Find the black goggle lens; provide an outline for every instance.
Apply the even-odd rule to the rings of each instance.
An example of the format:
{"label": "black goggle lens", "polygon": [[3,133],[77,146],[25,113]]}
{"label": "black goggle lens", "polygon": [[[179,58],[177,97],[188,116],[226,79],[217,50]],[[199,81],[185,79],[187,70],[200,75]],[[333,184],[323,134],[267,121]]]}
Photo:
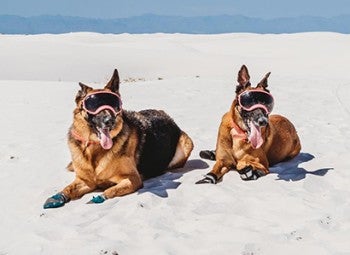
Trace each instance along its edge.
{"label": "black goggle lens", "polygon": [[101,108],[105,108],[107,106],[108,108],[112,108],[115,112],[119,112],[121,109],[121,102],[120,97],[115,94],[109,93],[96,93],[94,94],[88,95],[84,100],[83,105],[84,107],[88,112],[95,113]]}
{"label": "black goggle lens", "polygon": [[261,91],[251,90],[250,92],[249,90],[244,92],[239,95],[239,102],[240,106],[246,110],[249,110],[253,108],[260,105],[265,106],[269,113],[270,112],[271,112],[273,108],[274,104],[274,100],[272,96],[272,95],[267,92]]}

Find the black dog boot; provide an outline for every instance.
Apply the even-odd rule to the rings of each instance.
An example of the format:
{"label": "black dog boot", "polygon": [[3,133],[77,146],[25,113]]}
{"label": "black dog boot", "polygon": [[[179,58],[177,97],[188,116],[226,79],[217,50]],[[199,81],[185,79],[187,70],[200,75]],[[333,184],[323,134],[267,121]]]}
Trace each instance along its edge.
{"label": "black dog boot", "polygon": [[216,159],[216,151],[214,150],[202,150],[201,152],[200,150],[199,156],[203,159],[211,160],[215,161]]}
{"label": "black dog boot", "polygon": [[207,183],[212,184],[216,184],[218,180],[217,176],[216,175],[212,173],[209,173],[205,175],[203,179],[196,182],[195,184],[205,184]]}
{"label": "black dog boot", "polygon": [[237,170],[237,171],[240,175],[241,179],[247,181],[252,180],[256,180],[260,177],[265,175],[265,173],[263,171],[259,170],[254,170],[252,166],[247,166],[240,170]]}

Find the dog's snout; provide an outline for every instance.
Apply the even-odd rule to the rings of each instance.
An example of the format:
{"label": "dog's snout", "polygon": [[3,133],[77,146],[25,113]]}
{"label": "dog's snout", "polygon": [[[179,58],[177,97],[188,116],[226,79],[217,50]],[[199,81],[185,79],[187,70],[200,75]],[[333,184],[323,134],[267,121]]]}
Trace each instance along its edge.
{"label": "dog's snout", "polygon": [[245,112],[245,116],[244,114],[243,117],[253,122],[256,126],[263,127],[268,125],[268,115],[264,110],[264,109],[257,108],[257,109],[252,110],[254,111]]}
{"label": "dog's snout", "polygon": [[268,124],[268,120],[267,117],[263,116],[262,115],[259,119],[258,117],[258,125],[261,126],[266,126]]}
{"label": "dog's snout", "polygon": [[104,116],[102,119],[102,121],[106,126],[110,126],[113,125],[114,120],[113,119],[110,115],[106,115],[108,116]]}
{"label": "dog's snout", "polygon": [[106,128],[112,129],[115,124],[116,120],[114,115],[112,114],[107,110],[106,111],[102,111],[95,115],[91,115],[90,117],[91,119],[91,123],[95,126],[103,129]]}

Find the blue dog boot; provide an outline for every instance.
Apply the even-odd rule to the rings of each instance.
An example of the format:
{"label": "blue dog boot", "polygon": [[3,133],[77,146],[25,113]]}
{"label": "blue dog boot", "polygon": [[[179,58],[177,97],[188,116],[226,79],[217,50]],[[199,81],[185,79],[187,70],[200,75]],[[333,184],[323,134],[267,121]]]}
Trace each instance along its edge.
{"label": "blue dog boot", "polygon": [[44,205],[43,206],[44,209],[55,208],[61,207],[62,206],[70,200],[69,198],[65,196],[62,192],[60,192],[47,199]]}
{"label": "blue dog boot", "polygon": [[107,198],[102,194],[103,195],[93,196],[93,198],[87,203],[90,204],[96,204],[103,203]]}

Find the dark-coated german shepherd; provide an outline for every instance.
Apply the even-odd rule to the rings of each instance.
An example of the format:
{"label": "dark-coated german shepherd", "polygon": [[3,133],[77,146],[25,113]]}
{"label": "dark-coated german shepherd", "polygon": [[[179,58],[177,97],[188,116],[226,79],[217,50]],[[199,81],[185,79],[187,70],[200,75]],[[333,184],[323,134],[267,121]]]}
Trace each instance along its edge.
{"label": "dark-coated german shepherd", "polygon": [[75,99],[76,105],[74,112],[73,123],[68,132],[68,144],[71,152],[72,162],[68,165],[68,169],[74,171],[76,175],[75,180],[60,192],[46,200],[43,208],[53,208],[62,206],[71,199],[77,199],[89,192],[99,189],[104,190],[103,194],[95,197],[89,202],[94,203],[100,203],[107,199],[128,194],[134,192],[143,186],[143,180],[149,178],[161,175],[166,170],[184,166],[193,148],[193,143],[189,136],[178,127],[173,120],[162,110],[145,110],[138,112],[122,110],[119,88],[119,76],[116,69],[111,79],[103,89],[95,89],[80,83],[80,89]]}
{"label": "dark-coated german shepherd", "polygon": [[238,74],[238,84],[236,88],[236,96],[229,111],[223,117],[219,129],[215,151],[201,151],[200,155],[204,158],[216,160],[214,167],[204,178],[197,182],[197,184],[206,183],[215,183],[222,178],[224,174],[233,169],[237,170],[243,180],[255,180],[264,175],[269,174],[269,166],[292,158],[299,154],[301,147],[300,141],[296,131],[292,123],[287,119],[280,115],[269,115],[273,107],[274,99],[267,89],[269,73],[262,79],[254,89],[251,85],[247,67],[243,65]]}

